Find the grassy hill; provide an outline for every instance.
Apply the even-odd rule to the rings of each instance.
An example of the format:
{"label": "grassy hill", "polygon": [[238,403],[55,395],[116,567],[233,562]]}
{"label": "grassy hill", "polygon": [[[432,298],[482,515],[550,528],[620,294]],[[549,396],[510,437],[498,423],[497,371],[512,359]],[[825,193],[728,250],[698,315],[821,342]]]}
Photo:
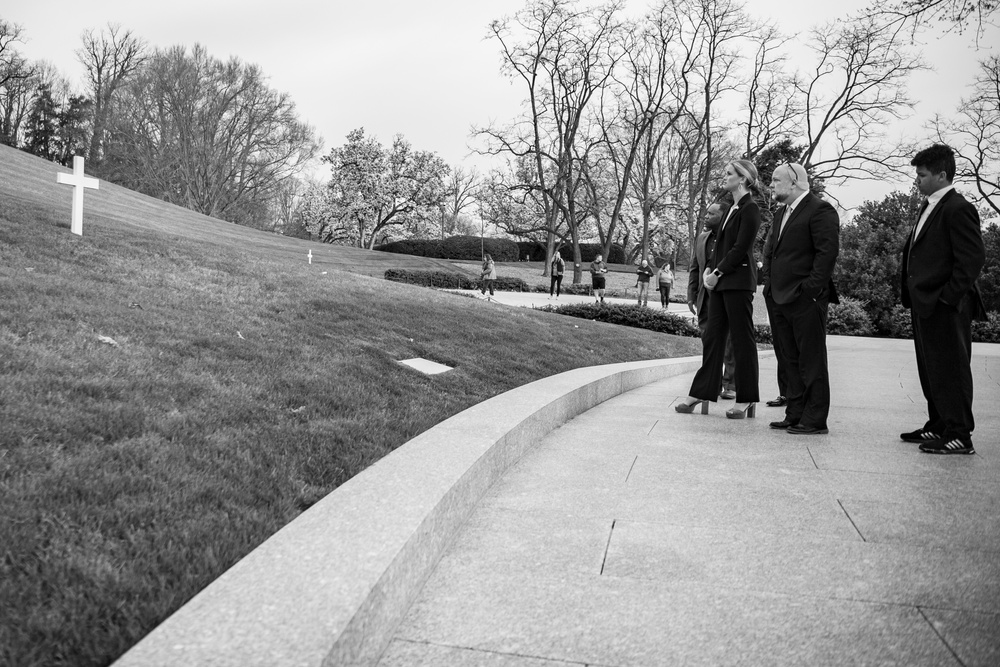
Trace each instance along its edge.
{"label": "grassy hill", "polygon": [[[326,246],[264,234],[195,214],[102,182],[99,193],[87,192],[83,238],[69,233],[70,189],[54,183],[58,167],[2,146],[0,153],[0,602],[0,665],[106,665],[236,561],[325,494],[406,440],[471,405],[532,380],[583,365],[697,354],[701,342],[494,304],[375,278],[387,267],[427,268],[436,261]],[[456,367],[450,372],[429,378],[395,362],[417,355]],[[304,261],[311,246],[316,264]]]}

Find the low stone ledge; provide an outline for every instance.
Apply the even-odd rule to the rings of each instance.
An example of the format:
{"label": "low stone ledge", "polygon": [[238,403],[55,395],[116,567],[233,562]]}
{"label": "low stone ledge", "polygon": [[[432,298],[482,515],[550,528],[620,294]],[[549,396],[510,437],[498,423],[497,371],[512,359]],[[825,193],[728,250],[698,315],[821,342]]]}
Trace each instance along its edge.
{"label": "low stone ledge", "polygon": [[532,446],[552,430],[595,405],[624,392],[664,378],[697,370],[701,357],[615,364],[573,370],[514,389],[463,411],[413,439],[345,483],[252,551],[113,663],[118,667],[189,666],[374,665],[442,554],[487,490]]}

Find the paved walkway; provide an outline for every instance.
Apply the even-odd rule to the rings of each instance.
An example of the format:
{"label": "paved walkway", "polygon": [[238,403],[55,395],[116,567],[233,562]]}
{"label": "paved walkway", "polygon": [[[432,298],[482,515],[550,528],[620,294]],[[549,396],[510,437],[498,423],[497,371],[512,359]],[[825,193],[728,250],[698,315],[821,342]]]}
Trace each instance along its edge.
{"label": "paved walkway", "polygon": [[[503,292],[497,291],[493,296],[487,298],[496,303],[509,306],[538,308],[549,305],[555,306],[567,303],[594,303],[596,298],[589,296],[563,294],[557,298],[550,298],[547,293],[531,292]],[[675,313],[693,317],[687,304],[670,302],[668,310]],[[618,298],[606,297],[605,302],[611,304],[634,305],[638,302],[635,298]],[[478,291],[462,290],[444,290],[451,292],[483,298]],[[651,298],[648,303],[649,308],[660,309],[659,294],[654,292],[655,300]]]}
{"label": "paved walkway", "polygon": [[[1000,356],[1000,346],[975,346],[976,456],[934,456],[898,440],[898,433],[923,425],[923,408],[910,341],[830,338],[834,404],[827,436],[793,436],[767,428],[782,410],[761,407],[756,420],[726,420],[727,401],[713,406],[709,416],[675,414],[671,405],[687,394],[691,374],[660,382],[609,400],[552,432],[494,486],[441,561],[383,656],[381,667],[431,665],[547,667],[558,665],[1000,665]],[[774,357],[761,359],[762,399],[775,396]]]}

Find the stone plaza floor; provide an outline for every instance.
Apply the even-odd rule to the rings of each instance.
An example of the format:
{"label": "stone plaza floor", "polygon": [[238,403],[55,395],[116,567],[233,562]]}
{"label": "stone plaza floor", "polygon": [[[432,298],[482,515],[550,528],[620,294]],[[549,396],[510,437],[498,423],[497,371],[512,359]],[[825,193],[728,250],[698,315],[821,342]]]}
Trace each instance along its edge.
{"label": "stone plaza floor", "polygon": [[[518,667],[662,665],[999,665],[1000,655],[1000,345],[974,346],[976,456],[926,455],[897,436],[924,424],[925,414],[910,341],[831,337],[829,343],[833,401],[828,435],[796,436],[768,428],[784,411],[759,405],[756,419],[730,420],[723,415],[731,400],[713,404],[709,415],[675,413],[673,403],[687,395],[691,373],[661,381],[607,400],[549,434],[495,484],[441,560],[382,657],[380,667],[427,665]],[[761,399],[777,395],[774,357],[761,358]]]}

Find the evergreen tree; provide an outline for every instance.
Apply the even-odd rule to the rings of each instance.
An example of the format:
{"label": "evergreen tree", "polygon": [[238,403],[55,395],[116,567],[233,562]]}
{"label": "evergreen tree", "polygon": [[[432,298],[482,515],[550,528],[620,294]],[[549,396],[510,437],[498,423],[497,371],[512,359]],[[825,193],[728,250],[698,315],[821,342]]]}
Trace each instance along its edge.
{"label": "evergreen tree", "polygon": [[36,95],[29,112],[26,123],[26,142],[23,150],[49,160],[55,160],[57,152],[57,137],[59,108],[53,99],[50,84],[44,82],[38,86]]}
{"label": "evergreen tree", "polygon": [[89,145],[90,138],[89,134],[90,122],[93,106],[92,101],[83,96],[72,96],[60,109],[58,117],[58,153],[55,159],[65,166],[70,166],[74,155],[86,155]]}

